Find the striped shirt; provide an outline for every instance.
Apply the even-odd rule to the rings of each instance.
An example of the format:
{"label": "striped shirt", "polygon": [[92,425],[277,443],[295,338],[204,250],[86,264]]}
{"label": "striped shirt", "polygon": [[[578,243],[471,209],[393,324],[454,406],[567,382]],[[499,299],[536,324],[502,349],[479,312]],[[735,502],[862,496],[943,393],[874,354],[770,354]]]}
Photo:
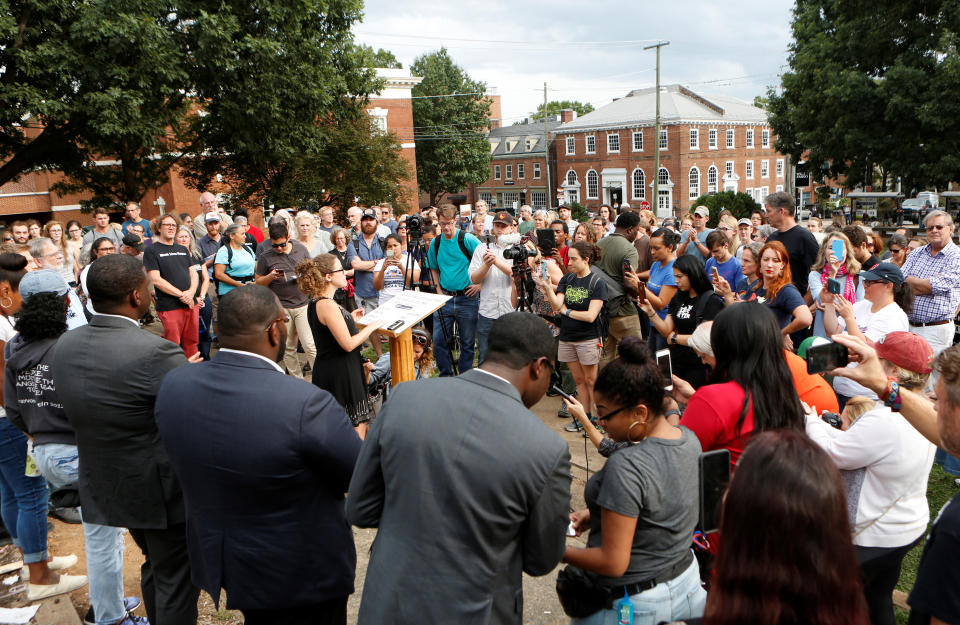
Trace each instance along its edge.
{"label": "striped shirt", "polygon": [[902,268],[903,275],[929,280],[933,292],[926,295],[916,295],[913,311],[909,320],[913,325],[953,319],[960,304],[960,248],[951,241],[943,249],[931,256],[930,244],[917,249],[908,256]]}

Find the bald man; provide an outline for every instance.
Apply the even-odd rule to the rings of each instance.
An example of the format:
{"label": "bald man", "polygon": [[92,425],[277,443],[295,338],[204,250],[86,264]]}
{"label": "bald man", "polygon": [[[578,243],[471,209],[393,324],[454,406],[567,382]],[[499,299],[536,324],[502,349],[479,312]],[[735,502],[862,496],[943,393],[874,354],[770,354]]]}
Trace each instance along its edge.
{"label": "bald man", "polygon": [[200,197],[200,210],[198,214],[194,216],[193,223],[193,230],[196,241],[208,234],[205,224],[205,214],[209,212],[217,212],[220,216],[220,232],[225,231],[228,226],[233,224],[232,218],[222,209],[219,206],[217,196],[210,192],[203,192]]}

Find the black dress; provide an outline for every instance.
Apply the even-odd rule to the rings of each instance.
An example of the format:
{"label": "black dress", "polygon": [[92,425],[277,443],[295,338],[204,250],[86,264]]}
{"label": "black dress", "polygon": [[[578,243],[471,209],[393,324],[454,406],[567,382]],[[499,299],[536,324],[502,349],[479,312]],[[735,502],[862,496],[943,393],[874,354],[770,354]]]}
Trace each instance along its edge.
{"label": "black dress", "polygon": [[[330,392],[339,404],[343,407],[354,426],[367,420],[370,409],[369,400],[363,372],[361,345],[349,352],[345,351],[336,340],[327,326],[319,321],[316,310],[317,301],[312,301],[308,307],[307,315],[317,352],[312,374],[312,383],[322,389]],[[341,305],[340,310],[351,336],[358,333],[352,316]]]}

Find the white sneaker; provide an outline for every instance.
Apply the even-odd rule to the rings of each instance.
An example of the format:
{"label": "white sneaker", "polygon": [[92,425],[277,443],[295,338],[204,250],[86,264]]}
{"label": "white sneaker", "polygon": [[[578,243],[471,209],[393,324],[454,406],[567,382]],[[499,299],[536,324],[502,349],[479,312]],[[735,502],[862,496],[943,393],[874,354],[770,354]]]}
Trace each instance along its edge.
{"label": "white sneaker", "polygon": [[51,585],[42,585],[28,584],[27,597],[29,601],[35,601],[41,599],[71,592],[87,585],[87,576],[83,575],[76,576],[70,575],[61,575],[58,583]]}
{"label": "white sneaker", "polygon": [[[47,563],[48,568],[51,570],[60,570],[69,568],[77,564],[78,560],[77,556],[74,554],[69,554],[65,556],[54,556]],[[21,570],[20,576],[23,581],[29,581],[30,577],[29,569],[27,566],[23,566]]]}

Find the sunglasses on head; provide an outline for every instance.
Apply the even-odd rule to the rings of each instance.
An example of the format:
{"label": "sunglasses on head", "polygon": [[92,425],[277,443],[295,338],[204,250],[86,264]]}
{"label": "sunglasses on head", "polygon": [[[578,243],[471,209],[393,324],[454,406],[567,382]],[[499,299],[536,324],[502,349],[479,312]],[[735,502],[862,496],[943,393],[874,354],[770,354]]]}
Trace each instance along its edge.
{"label": "sunglasses on head", "polygon": [[417,343],[424,346],[430,342],[430,338],[426,334],[422,332],[413,332],[412,335],[412,340]]}

